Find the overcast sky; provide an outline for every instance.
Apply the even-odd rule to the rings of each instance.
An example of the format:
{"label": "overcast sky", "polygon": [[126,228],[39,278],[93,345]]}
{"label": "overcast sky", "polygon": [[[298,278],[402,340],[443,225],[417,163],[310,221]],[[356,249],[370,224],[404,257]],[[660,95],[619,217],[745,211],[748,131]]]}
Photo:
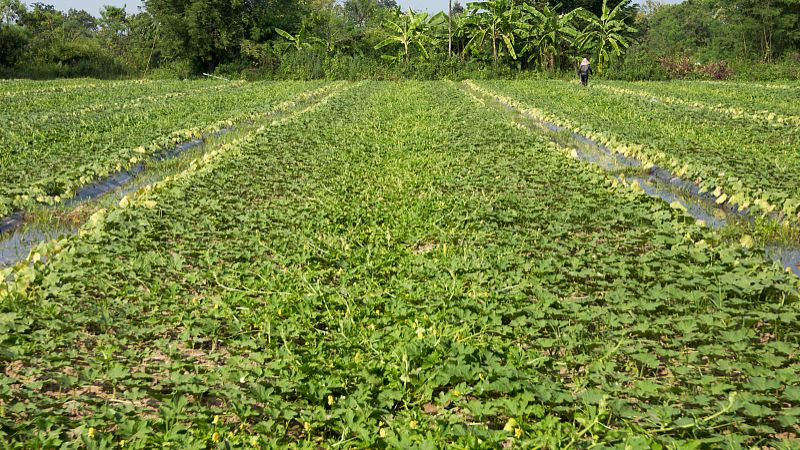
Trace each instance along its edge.
{"label": "overcast sky", "polygon": [[[141,0],[84,0],[80,1],[68,0],[40,0],[41,2],[54,5],[58,9],[67,10],[71,8],[79,9],[83,9],[94,15],[98,15],[101,6],[105,5],[126,6],[129,13],[135,13],[143,3]],[[437,12],[441,10],[446,10],[448,5],[448,0],[398,0],[398,4],[402,5],[404,8],[409,6],[417,10],[427,10],[433,12]],[[661,0],[670,3],[678,3],[683,0]],[[463,6],[470,0],[461,0]],[[27,1],[29,5],[33,3],[32,1]]]}

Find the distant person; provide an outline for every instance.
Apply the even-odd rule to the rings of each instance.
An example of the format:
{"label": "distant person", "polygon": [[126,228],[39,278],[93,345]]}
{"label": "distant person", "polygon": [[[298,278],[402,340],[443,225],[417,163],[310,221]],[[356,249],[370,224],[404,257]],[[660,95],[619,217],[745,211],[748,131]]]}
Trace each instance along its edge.
{"label": "distant person", "polygon": [[584,57],[580,64],[578,71],[579,77],[580,75],[581,82],[584,87],[588,86],[588,80],[589,76],[592,72],[589,60]]}

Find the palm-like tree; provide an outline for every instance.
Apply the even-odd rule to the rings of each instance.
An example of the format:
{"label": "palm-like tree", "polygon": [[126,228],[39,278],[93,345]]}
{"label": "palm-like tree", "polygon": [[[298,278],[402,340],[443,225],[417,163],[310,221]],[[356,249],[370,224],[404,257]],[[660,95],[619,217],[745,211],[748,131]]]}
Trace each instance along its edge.
{"label": "palm-like tree", "polygon": [[623,19],[618,18],[623,5],[628,2],[622,0],[612,11],[607,7],[607,0],[603,0],[602,15],[599,17],[588,11],[582,14],[588,24],[577,39],[578,46],[582,49],[593,49],[598,63],[598,72],[602,73],[612,55],[620,56],[624,48],[630,46],[626,34],[636,32],[636,29],[626,24]]}
{"label": "palm-like tree", "polygon": [[[446,17],[442,12],[431,17],[425,12],[415,12],[410,8],[403,14],[399,9],[395,10],[394,18],[384,21],[384,27],[392,34],[374,47],[377,50],[393,44],[400,44],[404,61],[409,62],[411,48],[416,47],[423,58],[427,59],[429,55],[426,46],[434,40],[432,33],[438,27],[444,23]],[[393,60],[400,58],[392,55],[383,55],[383,58]]]}
{"label": "palm-like tree", "polygon": [[448,57],[452,57],[452,45],[453,41],[452,24],[452,0],[449,0],[448,5]]}
{"label": "palm-like tree", "polygon": [[464,52],[466,49],[466,45],[470,38],[473,30],[470,18],[465,14],[454,14],[452,18],[452,54],[455,55],[460,53],[461,57],[464,58]]}
{"label": "palm-like tree", "polygon": [[555,6],[544,5],[541,10],[527,4],[522,6],[522,16],[517,33],[527,42],[520,54],[530,54],[528,62],[538,56],[541,67],[552,69],[560,67],[561,51],[564,44],[572,44],[579,33],[573,25],[574,18],[583,12],[583,8],[577,8],[565,14],[561,14],[557,11],[563,5],[560,3]]}
{"label": "palm-like tree", "polygon": [[510,0],[487,0],[483,1],[468,3],[467,6],[470,12],[470,22],[473,27],[470,39],[465,48],[481,48],[487,39],[491,40],[493,61],[496,65],[504,48],[515,60],[517,56],[514,47],[516,23],[519,10],[514,8],[514,3]]}
{"label": "palm-like tree", "polygon": [[286,40],[283,46],[284,46],[283,53],[286,53],[289,49],[293,49],[299,53],[307,49],[311,49],[314,43],[318,43],[322,42],[320,39],[313,36],[309,36],[306,30],[305,24],[302,24],[300,30],[297,34],[293,35],[283,29],[275,28],[275,31]]}

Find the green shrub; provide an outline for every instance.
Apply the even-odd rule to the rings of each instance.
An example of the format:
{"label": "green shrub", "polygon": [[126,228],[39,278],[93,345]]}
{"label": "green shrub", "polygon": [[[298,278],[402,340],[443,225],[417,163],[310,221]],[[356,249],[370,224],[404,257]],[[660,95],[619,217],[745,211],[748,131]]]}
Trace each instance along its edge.
{"label": "green shrub", "polygon": [[604,75],[605,78],[629,81],[652,80],[666,80],[670,78],[669,74],[659,62],[658,58],[650,54],[640,46],[632,46],[624,58],[614,60],[608,70]]}
{"label": "green shrub", "polygon": [[13,66],[19,62],[23,56],[25,47],[29,39],[25,29],[16,25],[5,25],[0,28],[0,66],[5,66],[9,67]]}
{"label": "green shrub", "polygon": [[759,81],[763,82],[792,80],[796,81],[800,80],[800,53],[787,55],[777,62],[772,64],[758,63],[754,63],[750,61],[737,61],[732,66],[734,75],[732,79],[743,81]]}
{"label": "green shrub", "polygon": [[148,78],[155,79],[185,79],[190,78],[194,75],[191,62],[186,60],[176,60],[161,64],[159,67],[153,69],[147,74]]}

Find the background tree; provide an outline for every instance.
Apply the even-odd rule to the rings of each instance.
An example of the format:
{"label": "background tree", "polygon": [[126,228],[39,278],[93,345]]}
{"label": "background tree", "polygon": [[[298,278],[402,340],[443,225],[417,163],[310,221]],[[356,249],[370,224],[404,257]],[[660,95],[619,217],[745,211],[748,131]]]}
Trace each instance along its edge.
{"label": "background tree", "polygon": [[125,41],[125,64],[131,71],[141,73],[148,74],[151,68],[159,65],[161,58],[161,51],[159,45],[161,35],[159,25],[151,14],[145,10],[127,17],[128,31],[127,39]]}
{"label": "background tree", "polygon": [[589,12],[583,14],[588,23],[576,41],[580,49],[584,50],[591,49],[596,57],[598,73],[603,73],[612,55],[620,56],[629,45],[628,34],[636,32],[636,29],[626,24],[620,13],[625,2],[621,2],[612,9],[607,7],[607,0],[603,0],[601,17]]}
{"label": "background tree", "polygon": [[448,57],[452,57],[453,53],[453,37],[454,15],[459,15],[463,13],[464,9],[462,5],[458,2],[454,4],[452,0],[448,0]]}
{"label": "background tree", "polygon": [[25,5],[21,0],[0,0],[0,26],[15,24],[20,17],[27,12]]}
{"label": "background tree", "polygon": [[472,25],[471,37],[466,48],[482,48],[487,39],[491,45],[493,63],[497,66],[504,48],[515,60],[517,56],[514,47],[515,33],[519,9],[516,8],[512,0],[490,0],[478,2],[468,3],[470,21],[467,23]]}
{"label": "background tree", "polygon": [[145,7],[154,17],[162,34],[161,43],[162,51],[172,59],[187,59],[197,71],[213,71],[217,65],[230,62],[239,58],[241,54],[241,42],[246,39],[257,42],[278,38],[275,28],[293,30],[299,25],[303,16],[307,11],[305,5],[291,0],[145,0]]}
{"label": "background tree", "polygon": [[[590,12],[598,16],[602,16],[602,10],[603,0],[546,0],[533,2],[534,4],[541,3],[553,6],[559,3],[563,4],[562,5],[561,11],[571,11],[580,8]],[[630,19],[639,10],[632,0],[624,0],[621,10],[622,16],[626,19]]]}
{"label": "background tree", "polygon": [[26,14],[27,10],[24,4],[19,0],[0,0],[0,65],[9,66],[15,65],[21,59],[29,38],[28,34],[24,27],[20,26],[17,22],[20,18]]}
{"label": "background tree", "polygon": [[380,7],[377,1],[373,0],[346,0],[344,3],[344,11],[349,21],[357,27],[366,28],[372,20],[379,15],[379,11]]}
{"label": "background tree", "polygon": [[[784,76],[800,78],[800,0],[691,0],[665,5],[649,0],[640,6],[625,0],[612,9],[601,0],[486,0],[468,4],[468,12],[457,2],[448,3],[449,15],[441,14],[441,24],[431,18],[403,30],[404,20],[417,17],[418,11],[399,13],[396,0],[147,0],[137,14],[128,14],[122,7],[104,7],[97,18],[79,8],[64,12],[42,2],[26,7],[22,0],[0,0],[0,76],[116,76],[120,74],[186,77],[216,70],[231,76],[324,77],[398,76],[449,77],[533,69],[564,70],[569,57],[591,52],[599,70],[615,77],[679,76],[683,73],[715,77],[728,73],[728,61],[739,71],[759,77]],[[431,61],[398,69],[381,62],[382,57],[412,61],[418,56]],[[444,63],[440,58],[458,54],[460,59]],[[525,65],[515,61],[525,54]],[[303,50],[299,52],[282,51],[291,48]],[[707,66],[720,70],[694,69]]]}
{"label": "background tree", "polygon": [[453,23],[452,18],[453,13],[452,4],[452,0],[449,0],[448,5],[448,57],[452,57],[452,46],[453,40],[452,27]]}
{"label": "background tree", "polygon": [[572,45],[578,33],[573,24],[577,15],[584,12],[582,8],[575,9],[565,14],[559,13],[560,3],[554,6],[544,5],[539,9],[527,4],[522,7],[522,17],[520,21],[519,33],[526,43],[521,53],[530,55],[528,60],[538,57],[540,66],[552,70],[561,67],[561,53],[565,45]]}
{"label": "background tree", "polygon": [[655,58],[680,56],[690,58],[702,63],[718,60],[771,61],[798,51],[800,41],[800,0],[694,0],[672,5],[663,5],[649,9],[649,13],[643,22],[647,28],[641,38],[642,48]]}
{"label": "background tree", "polygon": [[314,0],[311,10],[308,16],[303,19],[303,23],[319,41],[325,45],[325,49],[328,54],[333,54],[342,46],[348,46],[348,42],[352,39],[348,24],[344,15],[343,5],[335,0]]}
{"label": "background tree", "polygon": [[97,23],[99,27],[99,36],[106,46],[120,56],[124,54],[127,44],[126,40],[130,33],[127,14],[124,8],[106,5],[100,9],[100,17]]}
{"label": "background tree", "polygon": [[348,3],[355,0],[345,0],[343,7],[345,13],[344,18],[346,26],[349,30],[349,36],[347,48],[348,54],[363,56],[373,56],[380,59],[381,53],[373,48],[386,37],[383,27],[384,21],[394,16],[397,9],[397,4],[393,1],[373,0],[369,0],[374,6],[369,9],[372,13],[363,20],[359,20],[351,13],[346,12]]}
{"label": "background tree", "polygon": [[291,49],[298,53],[301,53],[306,50],[312,49],[314,45],[323,42],[322,40],[310,35],[306,30],[305,24],[302,24],[299,32],[293,35],[279,28],[275,28],[275,31],[286,40],[282,44],[283,49],[284,47],[283,53]]}
{"label": "background tree", "polygon": [[761,59],[765,62],[772,62],[775,54],[775,30],[779,28],[778,21],[784,21],[783,28],[797,24],[797,15],[787,13],[783,19],[782,15],[792,3],[797,4],[797,1],[780,2],[779,0],[732,0],[729,2],[720,4],[717,6],[731,17],[747,17],[751,19],[751,34],[758,37]]}
{"label": "background tree", "polygon": [[[397,9],[393,18],[385,20],[384,27],[390,35],[375,46],[376,50],[393,45],[400,45],[400,56],[407,64],[410,60],[410,53],[412,48],[416,48],[423,59],[427,59],[429,55],[427,46],[435,41],[434,30],[443,24],[445,16],[441,13],[431,17],[425,12],[415,12],[409,8],[405,13]],[[400,59],[396,56],[387,54],[383,58],[392,60]]]}

